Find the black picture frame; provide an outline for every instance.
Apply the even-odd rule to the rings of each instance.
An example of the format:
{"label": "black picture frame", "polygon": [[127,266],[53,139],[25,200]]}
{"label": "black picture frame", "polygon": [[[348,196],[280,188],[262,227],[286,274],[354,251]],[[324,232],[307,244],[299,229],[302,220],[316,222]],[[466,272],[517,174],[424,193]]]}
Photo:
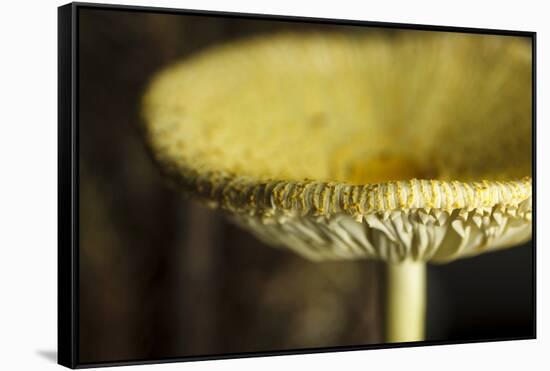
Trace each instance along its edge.
{"label": "black picture frame", "polygon": [[537,32],[475,28],[453,27],[436,25],[411,24],[335,19],[212,11],[88,3],[77,2],[58,7],[58,363],[69,368],[84,368],[93,367],[146,364],[266,356],[375,349],[463,343],[460,341],[424,341],[420,343],[370,345],[284,350],[280,351],[200,355],[195,356],[158,359],[126,360],[106,362],[83,363],[79,361],[79,178],[79,112],[78,79],[79,59],[78,55],[79,19],[79,12],[84,9],[103,9],[115,11],[156,13],[182,15],[197,15],[262,20],[277,20],[292,22],[347,25],[422,30],[519,36],[531,38],[532,44],[532,67],[533,75],[532,96],[533,128],[532,132],[533,184],[533,302],[533,335],[519,338],[499,338],[491,341],[536,339],[536,214],[536,169],[536,56]]}

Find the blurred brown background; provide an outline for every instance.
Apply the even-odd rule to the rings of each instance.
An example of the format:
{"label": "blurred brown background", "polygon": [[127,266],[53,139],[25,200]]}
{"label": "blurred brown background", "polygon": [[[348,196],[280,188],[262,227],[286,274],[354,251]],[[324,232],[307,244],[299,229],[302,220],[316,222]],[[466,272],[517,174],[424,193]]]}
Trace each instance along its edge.
{"label": "blurred brown background", "polygon": [[[80,362],[112,361],[303,348],[372,344],[383,342],[383,265],[369,261],[326,263],[311,263],[286,250],[267,247],[246,232],[226,222],[218,213],[199,206],[166,186],[153,164],[139,135],[139,101],[146,84],[155,72],[172,62],[217,43],[258,34],[292,29],[298,31],[391,32],[377,29],[218,17],[188,16],[81,8],[79,16],[80,244]],[[461,340],[529,336],[533,329],[532,245],[429,268],[428,340]]]}

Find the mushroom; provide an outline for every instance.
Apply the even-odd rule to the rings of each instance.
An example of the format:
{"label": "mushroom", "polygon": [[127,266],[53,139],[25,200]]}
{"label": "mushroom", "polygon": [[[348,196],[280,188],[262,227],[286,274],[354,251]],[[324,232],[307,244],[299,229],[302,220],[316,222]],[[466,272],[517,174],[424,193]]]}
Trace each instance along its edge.
{"label": "mushroom", "polygon": [[154,78],[143,99],[142,111],[147,141],[160,168],[177,187],[211,207],[221,209],[228,217],[270,245],[284,246],[313,261],[366,258],[387,261],[387,342],[420,341],[424,336],[426,262],[443,263],[520,244],[532,237],[531,125],[531,45],[528,38],[439,32],[409,31],[391,34],[285,33],[231,42],[205,51],[166,68]]}

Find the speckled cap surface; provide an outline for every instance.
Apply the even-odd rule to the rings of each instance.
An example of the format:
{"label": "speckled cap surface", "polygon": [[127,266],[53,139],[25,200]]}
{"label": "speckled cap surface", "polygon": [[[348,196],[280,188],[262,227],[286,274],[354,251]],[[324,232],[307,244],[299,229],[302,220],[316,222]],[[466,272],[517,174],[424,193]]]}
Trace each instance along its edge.
{"label": "speckled cap surface", "polygon": [[229,43],[203,52],[164,69],[153,80],[144,97],[142,111],[146,136],[154,156],[164,173],[185,192],[211,206],[224,210],[232,219],[272,245],[285,246],[312,260],[370,258],[392,261],[413,260],[442,262],[518,244],[531,237],[531,114],[531,41],[517,37],[409,31],[388,36],[373,34],[282,34]]}

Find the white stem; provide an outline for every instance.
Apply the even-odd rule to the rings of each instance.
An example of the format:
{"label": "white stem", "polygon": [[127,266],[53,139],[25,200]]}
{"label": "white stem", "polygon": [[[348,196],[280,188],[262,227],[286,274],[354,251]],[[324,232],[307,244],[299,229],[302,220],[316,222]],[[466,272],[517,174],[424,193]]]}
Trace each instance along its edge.
{"label": "white stem", "polygon": [[387,272],[387,326],[386,333],[388,342],[401,342],[420,341],[424,339],[424,335],[426,298],[426,264],[422,262],[405,261],[400,263],[388,263]]}

